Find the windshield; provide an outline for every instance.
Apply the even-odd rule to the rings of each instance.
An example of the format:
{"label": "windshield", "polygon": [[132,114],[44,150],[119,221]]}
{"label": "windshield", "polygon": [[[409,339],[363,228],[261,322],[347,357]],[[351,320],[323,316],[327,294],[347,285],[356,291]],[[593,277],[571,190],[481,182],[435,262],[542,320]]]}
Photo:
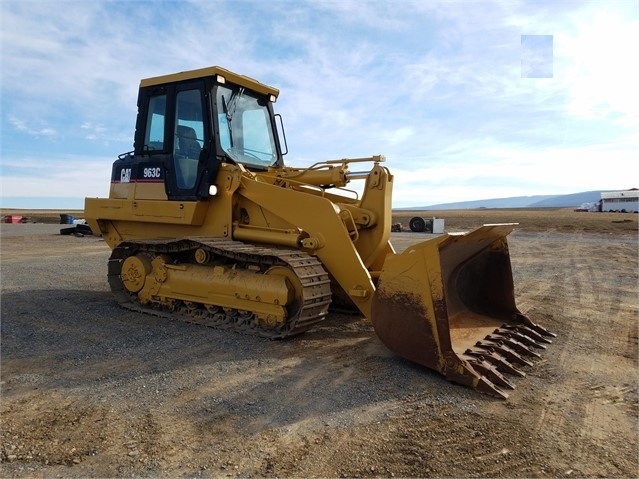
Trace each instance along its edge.
{"label": "windshield", "polygon": [[242,87],[231,85],[218,85],[216,96],[221,147],[232,160],[248,166],[269,167],[277,161],[277,150],[275,144],[273,131],[266,99],[256,96],[253,92],[247,91]]}

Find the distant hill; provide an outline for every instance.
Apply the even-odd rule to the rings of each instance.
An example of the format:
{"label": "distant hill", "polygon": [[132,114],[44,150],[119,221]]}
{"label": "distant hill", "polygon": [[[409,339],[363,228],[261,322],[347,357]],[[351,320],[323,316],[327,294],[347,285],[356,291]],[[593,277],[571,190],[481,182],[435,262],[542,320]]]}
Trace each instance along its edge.
{"label": "distant hill", "polygon": [[600,200],[602,191],[615,191],[613,190],[603,190],[599,191],[590,191],[578,193],[555,196],[541,200],[529,206],[531,207],[577,207],[588,202],[596,202]]}
{"label": "distant hill", "polygon": [[420,207],[416,207],[398,208],[402,210],[441,210],[464,209],[489,208],[527,208],[576,207],[588,202],[596,202],[600,200],[602,191],[616,191],[611,189],[607,190],[600,190],[561,195],[539,195],[479,200],[431,205]]}

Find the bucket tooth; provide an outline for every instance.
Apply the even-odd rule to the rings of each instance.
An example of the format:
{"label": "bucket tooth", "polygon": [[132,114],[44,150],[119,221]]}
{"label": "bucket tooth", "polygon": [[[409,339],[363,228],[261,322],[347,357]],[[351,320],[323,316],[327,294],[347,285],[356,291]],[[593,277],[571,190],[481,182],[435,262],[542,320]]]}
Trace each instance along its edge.
{"label": "bucket tooth", "polygon": [[535,352],[530,349],[525,345],[512,338],[507,337],[499,335],[494,335],[490,334],[484,339],[491,341],[500,342],[506,345],[513,350],[517,352],[521,355],[532,356],[532,357],[541,358],[541,355]]}
{"label": "bucket tooth", "polygon": [[496,385],[496,386],[511,389],[515,389],[515,385],[509,381],[495,368],[488,362],[480,359],[472,359],[468,361],[474,370],[482,376],[490,380],[490,382]]}
{"label": "bucket tooth", "polygon": [[476,351],[469,349],[464,353],[466,356],[470,356],[484,360],[490,363],[496,367],[498,371],[511,374],[520,377],[526,377],[525,373],[517,368],[505,358],[496,352],[486,351]]}
{"label": "bucket tooth", "polygon": [[508,394],[493,383],[487,378],[481,375],[478,382],[475,387],[478,391],[497,397],[501,399],[508,399]]}
{"label": "bucket tooth", "polygon": [[523,326],[535,331],[535,332],[544,337],[548,337],[552,338],[556,337],[556,334],[549,331],[545,328],[531,321],[528,317],[520,313],[516,315],[520,322],[517,326],[522,327]]}
{"label": "bucket tooth", "polygon": [[[551,344],[552,340],[548,339],[547,337],[540,333],[535,330],[523,325],[515,325],[503,324],[500,329],[506,329],[512,331],[516,331],[533,339],[538,342],[542,343]],[[552,334],[551,332],[547,334]]]}
{"label": "bucket tooth", "polygon": [[477,342],[475,346],[479,348],[485,349],[491,351],[496,351],[503,356],[509,361],[517,363],[521,365],[531,366],[534,364],[523,357],[515,351],[507,346],[501,341],[497,342],[483,340]]}
{"label": "bucket tooth", "polygon": [[494,335],[495,334],[509,338],[511,338],[527,346],[531,346],[540,349],[546,349],[546,346],[540,343],[528,336],[518,331],[511,330],[503,328],[499,328],[494,331]]}

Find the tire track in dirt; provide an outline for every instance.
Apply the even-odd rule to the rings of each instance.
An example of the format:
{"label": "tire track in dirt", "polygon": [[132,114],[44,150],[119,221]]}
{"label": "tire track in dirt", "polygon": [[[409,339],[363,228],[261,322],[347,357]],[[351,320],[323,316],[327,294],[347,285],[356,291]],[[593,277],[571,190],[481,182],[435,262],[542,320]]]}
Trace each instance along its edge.
{"label": "tire track in dirt", "polygon": [[[549,232],[514,234],[510,239],[517,303],[534,320],[559,335],[504,402],[447,382],[438,374],[413,365],[384,350],[367,322],[331,315],[321,326],[289,342],[264,342],[196,326],[166,322],[121,310],[105,297],[104,272],[75,240],[52,238],[58,249],[69,244],[69,257],[55,258],[45,267],[48,241],[37,241],[38,255],[26,244],[10,244],[11,263],[3,263],[3,285],[2,410],[2,477],[85,477],[89,476],[252,477],[498,477],[635,476],[637,470],[636,395],[637,239],[612,235]],[[56,285],[47,284],[53,271],[65,271]]]}
{"label": "tire track in dirt", "polygon": [[[554,259],[556,268],[569,273],[553,275],[552,294],[543,298],[542,303],[555,309],[557,320],[573,325],[563,331],[564,337],[554,342],[562,346],[556,366],[568,387],[553,391],[544,401],[537,427],[538,432],[549,438],[573,429],[579,440],[574,442],[575,452],[573,460],[575,464],[590,463],[611,447],[609,442],[617,442],[618,438],[610,426],[610,422],[621,422],[628,412],[619,410],[620,401],[602,404],[600,394],[592,394],[596,391],[609,392],[615,386],[592,387],[593,378],[601,378],[605,381],[629,381],[629,377],[603,378],[611,372],[601,367],[608,362],[604,358],[626,348],[629,324],[627,311],[622,311],[625,299],[623,291],[615,288],[616,294],[601,294],[601,287],[610,280],[600,258],[594,255],[588,246],[576,241],[570,255]],[[598,474],[617,475],[620,471],[612,460],[607,467],[602,467]],[[563,405],[568,402],[573,403],[573,409],[568,416]],[[552,298],[562,298],[559,302]],[[578,391],[578,399],[573,392]]]}

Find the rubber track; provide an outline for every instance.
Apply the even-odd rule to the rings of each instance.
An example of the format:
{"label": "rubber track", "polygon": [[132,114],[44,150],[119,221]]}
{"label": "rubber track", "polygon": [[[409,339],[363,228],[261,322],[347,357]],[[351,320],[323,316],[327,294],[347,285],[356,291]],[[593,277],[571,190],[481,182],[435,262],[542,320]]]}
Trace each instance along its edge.
{"label": "rubber track", "polygon": [[[109,259],[108,268],[108,279],[111,289],[122,306],[132,310],[220,329],[229,329],[237,332],[275,339],[293,336],[306,331],[326,317],[331,300],[330,279],[320,262],[314,257],[300,251],[278,248],[263,247],[225,239],[200,237],[173,241],[153,240],[123,242],[114,249]],[[295,272],[303,287],[302,294],[303,302],[296,315],[287,319],[284,325],[268,328],[257,325],[253,315],[246,317],[223,311],[211,314],[201,308],[195,310],[187,308],[183,303],[177,311],[171,311],[159,306],[144,305],[136,301],[137,295],[128,292],[121,281],[120,274],[123,262],[127,257],[142,252],[165,255],[173,259],[202,247],[210,253],[213,265],[222,261],[226,264],[258,265],[262,271],[272,266],[285,266]]]}

